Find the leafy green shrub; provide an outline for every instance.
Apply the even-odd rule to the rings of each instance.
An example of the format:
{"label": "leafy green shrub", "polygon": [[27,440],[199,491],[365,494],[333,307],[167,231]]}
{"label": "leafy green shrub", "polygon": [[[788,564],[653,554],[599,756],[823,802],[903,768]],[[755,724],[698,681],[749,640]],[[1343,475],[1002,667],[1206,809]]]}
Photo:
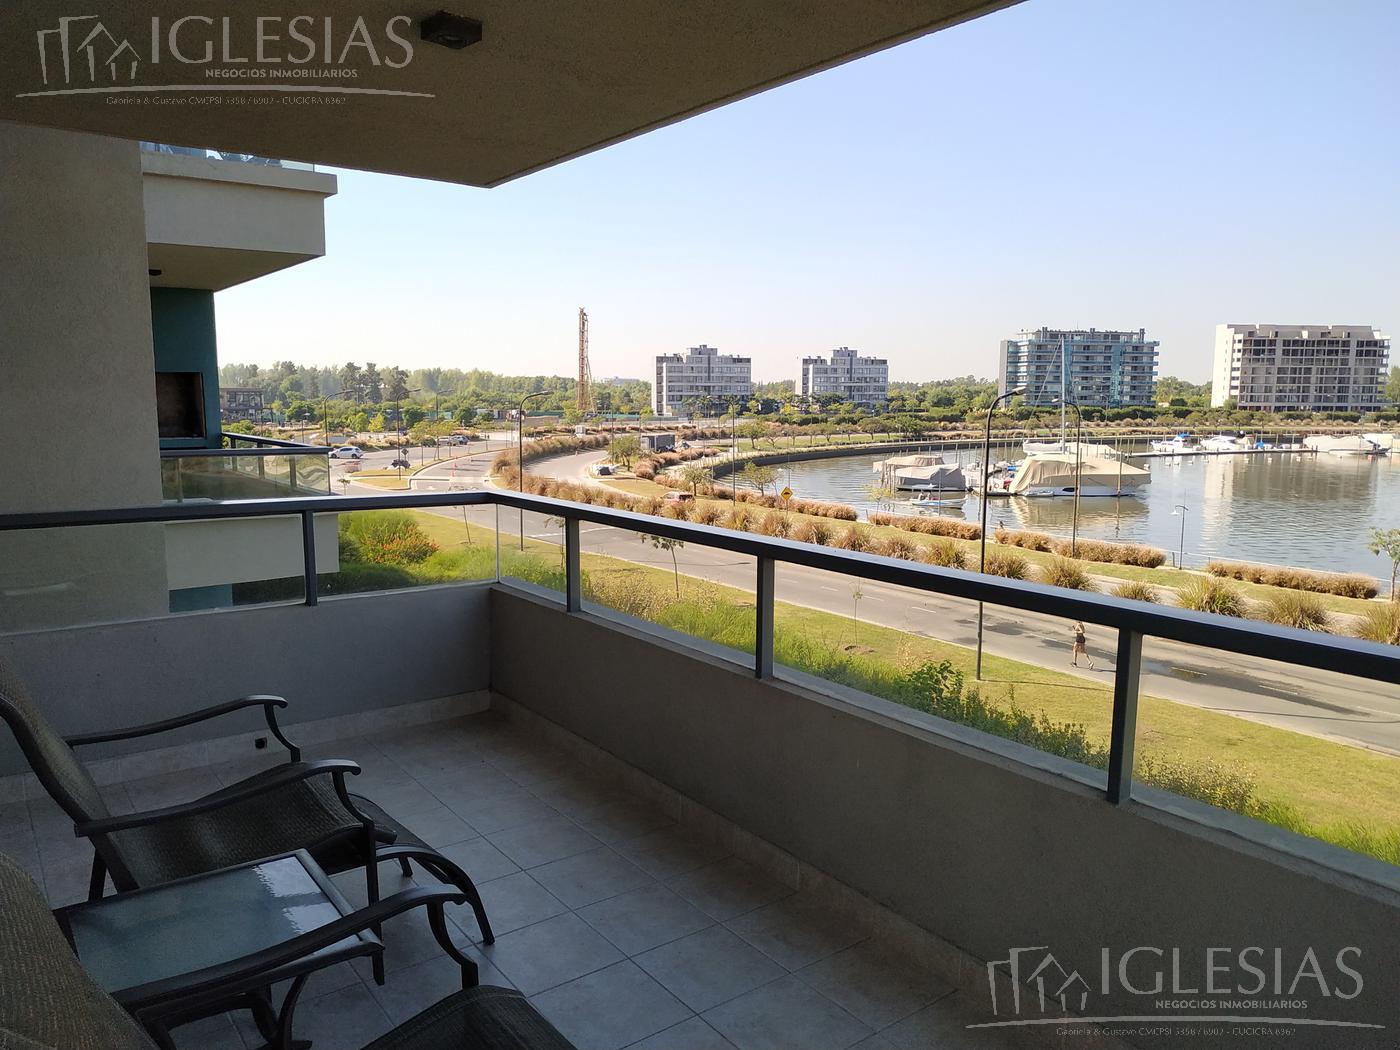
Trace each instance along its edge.
{"label": "leafy green shrub", "polygon": [[985,571],[990,574],[1018,580],[1025,580],[1029,573],[1029,564],[1023,556],[1012,552],[992,549],[987,552],[985,564]]}
{"label": "leafy green shrub", "polygon": [[1341,574],[1321,572],[1284,566],[1277,566],[1218,560],[1213,560],[1205,567],[1212,576],[1232,578],[1248,582],[1355,598],[1373,598],[1380,592],[1375,579],[1358,573]]}
{"label": "leafy green shrub", "polygon": [[1250,813],[1254,805],[1255,782],[1252,774],[1213,762],[1191,763],[1172,757],[1150,754],[1136,757],[1133,778],[1176,794],[1238,813]]}
{"label": "leafy green shrub", "polygon": [[1283,592],[1269,598],[1260,612],[1260,618],[1276,624],[1311,630],[1326,631],[1330,629],[1332,617],[1320,601],[1306,592]]}
{"label": "leafy green shrub", "polygon": [[1078,590],[1095,590],[1089,574],[1080,562],[1058,556],[1040,568],[1042,582],[1052,586]]}
{"label": "leafy green shrub", "polygon": [[1400,645],[1400,604],[1389,602],[1384,605],[1379,605],[1367,610],[1356,630],[1357,636],[1363,639],[1393,645]]}
{"label": "leafy green shrub", "polygon": [[1160,603],[1160,597],[1156,589],[1143,581],[1127,580],[1117,585],[1113,591],[1114,596],[1127,599],[1152,603]]}
{"label": "leafy green shrub", "polygon": [[412,514],[406,511],[357,511],[341,517],[340,530],[347,536],[358,552],[358,560],[375,564],[396,565],[414,565],[422,562],[438,550],[437,544],[428,537]]}
{"label": "leafy green shrub", "polygon": [[1178,603],[1181,608],[1194,611],[1234,617],[1244,616],[1244,603],[1239,591],[1217,578],[1207,577],[1190,581],[1178,590]]}
{"label": "leafy green shrub", "polygon": [[919,560],[937,566],[960,569],[966,568],[966,560],[963,549],[956,544],[952,539],[943,538],[921,547],[919,551]]}

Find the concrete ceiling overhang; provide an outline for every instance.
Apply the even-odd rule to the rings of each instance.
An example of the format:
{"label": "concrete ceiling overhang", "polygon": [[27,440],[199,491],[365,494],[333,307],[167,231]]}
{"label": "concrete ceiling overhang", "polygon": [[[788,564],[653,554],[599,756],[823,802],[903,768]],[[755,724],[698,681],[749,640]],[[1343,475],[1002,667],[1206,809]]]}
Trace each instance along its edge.
{"label": "concrete ceiling overhang", "polygon": [[71,9],[48,0],[13,0],[0,6],[0,119],[182,145],[206,147],[490,187],[790,80],[1012,4],[1019,0],[564,0],[451,0],[451,11],[482,22],[482,41],[459,51],[420,40],[418,22],[448,0],[414,4],[381,0],[342,3],[284,0],[217,5],[191,0],[94,0]]}

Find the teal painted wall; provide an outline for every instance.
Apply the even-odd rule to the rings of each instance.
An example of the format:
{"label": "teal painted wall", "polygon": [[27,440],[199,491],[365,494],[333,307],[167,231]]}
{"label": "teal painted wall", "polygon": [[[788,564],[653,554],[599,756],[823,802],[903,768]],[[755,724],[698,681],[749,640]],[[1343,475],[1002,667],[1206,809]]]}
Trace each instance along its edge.
{"label": "teal painted wall", "polygon": [[203,389],[206,439],[161,439],[161,448],[220,447],[220,417],[219,385],[213,292],[209,290],[155,287],[150,289],[155,372],[199,372],[203,377]]}

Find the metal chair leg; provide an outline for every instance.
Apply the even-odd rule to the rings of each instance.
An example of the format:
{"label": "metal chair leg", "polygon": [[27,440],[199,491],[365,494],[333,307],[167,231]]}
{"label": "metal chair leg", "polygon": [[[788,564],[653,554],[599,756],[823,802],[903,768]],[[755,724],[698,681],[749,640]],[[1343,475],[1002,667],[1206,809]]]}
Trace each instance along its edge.
{"label": "metal chair leg", "polygon": [[106,867],[104,862],[99,854],[94,853],[89,886],[89,901],[101,900],[105,893]]}

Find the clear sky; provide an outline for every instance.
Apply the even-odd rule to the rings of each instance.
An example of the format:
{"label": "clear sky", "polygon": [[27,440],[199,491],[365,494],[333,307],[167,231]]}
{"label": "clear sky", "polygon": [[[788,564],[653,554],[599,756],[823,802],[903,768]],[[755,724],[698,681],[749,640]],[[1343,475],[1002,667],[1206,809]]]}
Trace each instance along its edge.
{"label": "clear sky", "polygon": [[1161,374],[1208,379],[1214,324],[1224,321],[1374,324],[1394,335],[1400,321],[1400,152],[1400,0],[1033,0],[729,106],[489,191],[340,170],[340,193],[326,204],[327,257],[217,295],[220,360],[390,364],[488,369],[513,374],[572,374],[578,305],[590,309],[593,376],[649,377],[652,355],[701,343],[752,356],[757,381],[792,378],[797,356],[845,344],[890,359],[892,379],[995,375],[998,339],[1023,326],[1144,328],[1161,342]]}

